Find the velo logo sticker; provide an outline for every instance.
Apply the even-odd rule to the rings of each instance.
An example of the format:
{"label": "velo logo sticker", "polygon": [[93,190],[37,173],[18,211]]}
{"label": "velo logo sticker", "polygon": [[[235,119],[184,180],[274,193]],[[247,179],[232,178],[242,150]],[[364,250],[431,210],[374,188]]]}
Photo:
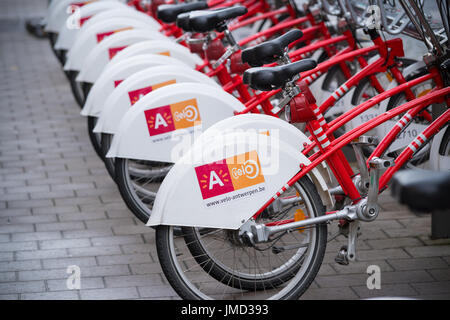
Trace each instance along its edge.
{"label": "velo logo sticker", "polygon": [[196,99],[188,100],[148,110],[144,111],[150,136],[153,136],[169,132],[180,129],[192,127],[201,123],[201,120]]}
{"label": "velo logo sticker", "polygon": [[128,46],[123,46],[119,47],[111,48],[108,49],[109,57],[110,60],[119,52],[127,47]]}
{"label": "velo logo sticker", "polygon": [[128,92],[129,97],[130,99],[131,105],[133,105],[140,99],[145,95],[150,92],[157,89],[171,84],[175,84],[177,80],[171,80],[164,82],[143,88],[135,90]]}
{"label": "velo logo sticker", "polygon": [[258,156],[256,151],[250,151],[250,152],[227,158],[223,160],[200,166],[195,168],[197,178],[200,188],[202,196],[204,200],[209,198],[214,197],[263,183],[265,182]]}
{"label": "velo logo sticker", "polygon": [[99,33],[96,35],[97,39],[97,43],[99,43],[105,38],[109,36],[119,32],[122,31],[134,29],[131,27],[126,27],[124,28],[123,28],[111,31],[100,33]]}

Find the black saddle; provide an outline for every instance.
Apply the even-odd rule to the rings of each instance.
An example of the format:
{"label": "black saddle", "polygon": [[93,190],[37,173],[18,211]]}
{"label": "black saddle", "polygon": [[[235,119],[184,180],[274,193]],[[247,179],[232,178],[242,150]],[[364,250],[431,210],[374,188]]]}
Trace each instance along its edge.
{"label": "black saddle", "polygon": [[248,64],[253,67],[258,67],[270,63],[275,62],[279,58],[283,56],[285,50],[289,44],[303,37],[303,31],[296,29],[294,29],[281,36],[275,39],[271,40],[265,42],[250,48],[248,48],[242,51],[242,55],[241,57],[243,62]]}
{"label": "black saddle", "polygon": [[271,67],[262,67],[252,68],[245,71],[243,77],[243,82],[254,89],[264,91],[269,91],[281,88],[289,81],[293,79],[297,75],[302,72],[314,69],[318,64],[312,59],[305,59],[286,65]]}
{"label": "black saddle", "polygon": [[202,10],[208,8],[208,4],[204,1],[200,1],[191,3],[172,4],[160,5],[157,9],[157,17],[165,23],[174,23],[176,20],[178,15],[184,13],[196,10]]}
{"label": "black saddle", "polygon": [[414,211],[428,212],[432,211],[450,209],[450,199],[449,195],[450,185],[450,172],[419,170],[405,170],[397,173],[393,177],[391,189],[392,194],[400,203],[405,204]]}
{"label": "black saddle", "polygon": [[182,14],[177,17],[177,26],[181,28],[186,31],[197,32],[201,33],[208,32],[214,30],[222,31],[226,21],[237,17],[243,15],[247,13],[247,8],[240,6],[236,6],[228,8],[214,10],[210,10],[194,11],[187,13]]}

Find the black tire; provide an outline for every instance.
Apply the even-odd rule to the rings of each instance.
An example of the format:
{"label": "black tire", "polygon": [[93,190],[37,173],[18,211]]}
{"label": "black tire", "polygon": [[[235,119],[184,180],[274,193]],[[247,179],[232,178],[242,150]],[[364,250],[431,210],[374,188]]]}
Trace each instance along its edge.
{"label": "black tire", "polygon": [[113,136],[112,134],[102,133],[101,136],[101,150],[102,158],[105,164],[105,166],[111,178],[115,181],[116,177],[115,172],[115,163],[114,158],[107,158],[106,155],[108,152],[111,145],[112,140]]}
{"label": "black tire", "polygon": [[83,108],[85,100],[85,97],[83,91],[82,85],[75,80],[78,74],[78,71],[74,71],[72,70],[67,73],[72,93],[75,99],[75,100],[80,107],[81,108]]}
{"label": "black tire", "polygon": [[62,66],[65,64],[65,54],[63,57],[62,53],[63,54],[61,50],[57,50],[54,48],[58,35],[57,33],[49,32],[47,35],[50,43],[51,49],[57,59]]}
{"label": "black tire", "polygon": [[101,136],[98,134],[93,132],[94,127],[95,128],[97,121],[98,117],[88,116],[87,119],[87,128],[89,137],[92,145],[97,155],[103,160],[103,155],[101,147]]}
{"label": "black tire", "polygon": [[[161,163],[163,162],[140,161],[130,159],[116,158],[114,160],[115,168],[115,181],[117,184],[121,195],[127,206],[140,221],[146,224],[150,216],[153,204],[159,184],[164,178],[171,166],[171,164]],[[144,168],[143,173],[154,173],[153,177],[141,177],[137,171],[143,167]]]}
{"label": "black tire", "polygon": [[127,159],[119,158],[115,158],[115,172],[116,182],[118,186],[121,195],[123,199],[127,206],[138,219],[144,223],[147,223],[151,213],[151,211],[146,211],[144,206],[135,198],[134,191],[130,187],[129,183],[127,182],[128,176],[126,165]]}
{"label": "black tire", "polygon": [[[195,240],[195,235],[202,232],[189,227],[183,227],[184,241],[190,245],[188,247],[195,260],[207,274],[228,287],[235,289],[260,291],[275,288],[292,279],[296,282],[287,289],[279,298],[282,299],[297,299],[306,291],[313,281],[317,274],[321,266],[326,249],[327,237],[327,228],[326,224],[319,224],[311,228],[316,231],[315,236],[313,252],[308,260],[309,264],[304,266],[297,262],[280,275],[272,278],[268,277],[257,281],[234,274],[224,268],[213,260],[208,253],[202,246],[193,246],[191,241]],[[177,266],[182,264],[174,260],[174,252],[172,247],[173,239],[173,227],[161,225],[156,227],[156,244],[158,256],[161,266],[166,277],[173,288],[183,299],[192,300],[202,299],[202,296],[196,292],[184,281],[183,270],[179,270]],[[325,214],[325,209],[314,185],[306,176],[298,182],[307,195],[316,215],[319,216]],[[297,272],[302,268],[304,268],[300,279],[295,279]],[[184,255],[180,251],[179,255]]]}

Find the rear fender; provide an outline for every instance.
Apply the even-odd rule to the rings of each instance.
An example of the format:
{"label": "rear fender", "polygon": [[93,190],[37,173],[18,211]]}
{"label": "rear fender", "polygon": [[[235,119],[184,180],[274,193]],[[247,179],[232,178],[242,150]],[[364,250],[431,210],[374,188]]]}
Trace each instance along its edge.
{"label": "rear fender", "polygon": [[80,8],[80,19],[83,23],[80,28],[68,28],[66,24],[62,26],[55,44],[55,49],[69,50],[73,45],[78,34],[82,29],[87,28],[97,23],[102,21],[120,17],[125,18],[131,18],[140,21],[157,30],[161,27],[158,22],[144,13],[137,11],[128,6],[121,6],[117,9],[97,10],[92,10],[92,6],[87,5]]}
{"label": "rear fender", "polygon": [[166,85],[177,83],[192,82],[202,83],[220,88],[213,80],[202,73],[183,66],[163,65],[165,66],[150,67],[133,74],[122,82],[108,95],[102,95],[107,98],[101,107],[96,109],[92,112],[94,116],[99,115],[96,126],[93,131],[106,133],[115,134],[118,128],[120,121],[128,110],[144,95]]}
{"label": "rear fender", "polygon": [[115,157],[166,162],[174,162],[191,147],[194,140],[200,135],[201,131],[221,120],[233,116],[235,111],[242,111],[245,107],[241,102],[218,86],[195,83],[182,83],[163,87],[144,96],[123,116],[106,157]]}
{"label": "rear fender", "polygon": [[76,80],[80,82],[94,83],[97,79],[105,67],[110,61],[116,53],[128,46],[141,41],[153,39],[164,39],[165,37],[158,32],[148,29],[137,29],[120,32],[110,36],[95,46],[91,52],[89,53],[84,61]]}
{"label": "rear fender", "polygon": [[81,114],[87,116],[99,116],[101,109],[100,109],[107,98],[118,84],[133,74],[147,68],[151,67],[164,65],[185,66],[182,61],[166,56],[154,54],[145,54],[141,55],[136,55],[120,61],[109,68],[105,68],[93,85],[88,95]]}
{"label": "rear fender", "polygon": [[[88,54],[96,47],[96,45],[104,41],[113,35],[123,32],[128,28],[134,29],[148,29],[158,33],[161,37],[162,35],[147,22],[140,21],[131,17],[117,17],[99,21],[81,29],[79,31],[72,46],[67,54],[67,61],[64,66],[64,70],[74,70],[79,71]],[[115,32],[111,36],[110,32]],[[157,38],[155,36],[150,39]]]}
{"label": "rear fender", "polygon": [[[45,31],[50,32],[56,33],[60,31],[62,27],[66,22],[71,15],[69,8],[70,4],[78,3],[81,1],[73,0],[62,0],[56,1],[55,5],[50,9],[46,18],[46,22]],[[125,6],[125,4],[119,1],[115,0],[101,0],[91,3],[87,4],[82,7],[90,6],[96,8],[93,10],[99,10],[96,12],[103,10],[107,10],[112,8],[116,8]]]}

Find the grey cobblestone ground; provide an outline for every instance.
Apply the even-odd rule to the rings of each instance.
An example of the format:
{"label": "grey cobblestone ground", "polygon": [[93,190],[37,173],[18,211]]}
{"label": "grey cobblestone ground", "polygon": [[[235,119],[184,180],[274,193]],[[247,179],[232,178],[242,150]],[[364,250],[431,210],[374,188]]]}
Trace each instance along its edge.
{"label": "grey cobblestone ground", "polygon": [[[66,80],[46,41],[33,38],[26,33],[23,27],[24,17],[42,14],[47,1],[1,0],[0,5],[0,254],[0,299],[177,299],[176,295],[165,280],[157,259],[154,243],[154,232],[135,219],[123,203],[115,185],[108,176],[103,164],[96,156],[88,140],[85,119],[80,116]],[[362,234],[358,242],[358,261],[346,267],[334,264],[334,257],[344,240],[330,242],[320,274],[303,297],[307,299],[356,299],[381,296],[396,296],[432,299],[450,299],[450,240],[430,240],[431,216],[417,216],[400,207],[388,196],[383,196],[382,205],[384,209],[377,221],[362,226]],[[381,290],[368,290],[366,284],[368,265],[378,265],[381,270]],[[71,265],[78,265],[81,269],[81,290],[68,290],[66,268]]]}

